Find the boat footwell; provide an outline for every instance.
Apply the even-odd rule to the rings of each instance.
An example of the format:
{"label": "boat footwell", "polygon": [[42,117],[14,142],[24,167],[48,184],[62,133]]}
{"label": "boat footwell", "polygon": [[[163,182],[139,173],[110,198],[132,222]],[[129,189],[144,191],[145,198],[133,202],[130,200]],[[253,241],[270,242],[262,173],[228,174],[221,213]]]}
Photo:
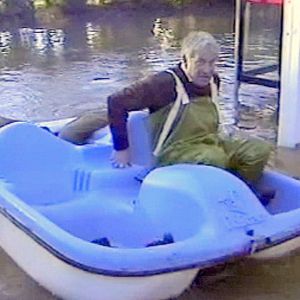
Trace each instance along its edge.
{"label": "boat footwell", "polygon": [[82,270],[67,263],[58,258],[38,243],[22,230],[16,226],[7,218],[0,214],[0,243],[5,252],[16,262],[18,266],[24,270],[36,281],[53,294],[63,299],[82,300],[99,300],[103,299],[116,300],[122,299],[135,300],[140,300],[167,299],[178,296],[189,286],[198,272],[197,268],[188,270],[153,276],[141,277],[118,277],[95,274]]}

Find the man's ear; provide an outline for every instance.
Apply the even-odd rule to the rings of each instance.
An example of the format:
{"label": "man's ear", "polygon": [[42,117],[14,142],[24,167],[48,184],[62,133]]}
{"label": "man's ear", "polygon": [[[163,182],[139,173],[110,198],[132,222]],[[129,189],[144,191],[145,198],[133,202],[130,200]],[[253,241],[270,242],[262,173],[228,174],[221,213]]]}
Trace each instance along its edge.
{"label": "man's ear", "polygon": [[185,55],[184,54],[182,58],[184,67],[187,68],[187,60]]}

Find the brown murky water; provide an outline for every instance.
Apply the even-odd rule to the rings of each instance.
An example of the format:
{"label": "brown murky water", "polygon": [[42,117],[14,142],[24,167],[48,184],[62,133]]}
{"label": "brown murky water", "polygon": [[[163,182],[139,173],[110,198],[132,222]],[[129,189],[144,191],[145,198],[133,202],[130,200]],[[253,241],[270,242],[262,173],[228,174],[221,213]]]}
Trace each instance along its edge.
{"label": "brown murky water", "polygon": [[[105,99],[110,93],[143,76],[172,66],[177,62],[179,55],[178,46],[181,38],[190,30],[206,30],[212,32],[221,44],[221,55],[218,67],[222,80],[222,101],[223,123],[230,128],[234,121],[232,94],[234,80],[233,35],[233,8],[226,1],[220,1],[214,6],[199,7],[199,11],[166,16],[165,12],[140,13],[132,11],[110,13],[99,16],[94,14],[76,18],[68,18],[55,9],[49,14],[38,12],[36,24],[0,24],[0,111],[3,116],[29,120],[54,119],[76,115],[90,109],[105,109]],[[207,299],[239,299],[243,300],[300,299],[300,258],[296,255],[270,263],[240,262],[229,266],[224,277],[217,281],[208,277],[203,281],[203,285],[195,286],[178,299],[182,300]],[[263,87],[243,85],[241,89],[241,101],[243,105],[240,123],[247,122],[247,129],[243,133],[256,135],[274,141],[276,134],[277,91]],[[278,57],[279,15],[275,8],[268,8],[255,12],[251,25],[254,32],[248,37],[249,50],[247,56],[246,67],[261,66],[276,62]],[[0,250],[0,300],[51,300],[55,298],[39,286],[19,269],[4,252]],[[294,175],[300,175],[300,168],[295,167],[293,156],[288,156],[287,160],[293,168]],[[268,74],[269,78],[275,78],[277,74]]]}
{"label": "brown murky water", "polygon": [[178,298],[181,300],[189,300],[204,299],[211,300],[220,299],[227,300],[231,299],[240,300],[280,300],[287,299],[294,300],[299,299],[300,291],[299,283],[300,273],[298,266],[300,262],[299,256],[295,255],[287,258],[282,258],[272,262],[264,263],[249,261],[240,262],[229,266],[224,278],[217,281],[209,280],[204,281],[204,286],[192,289],[180,297]]}
{"label": "brown murky water", "polygon": [[[226,1],[215,1],[213,6],[199,6],[198,11],[183,11],[176,14],[157,10],[153,12],[119,11],[75,17],[65,17],[60,11],[53,9],[47,13],[38,11],[36,24],[7,24],[0,25],[0,110],[2,115],[9,117],[28,120],[42,120],[73,116],[90,109],[105,109],[106,97],[111,93],[144,76],[172,66],[178,62],[180,41],[190,30],[205,30],[213,33],[222,46],[218,70],[222,79],[221,92],[221,109],[223,113],[223,124],[229,125],[234,123],[233,97],[234,73],[234,36],[233,32],[234,14],[233,7]],[[240,90],[241,112],[239,122],[240,127],[251,129],[251,133],[274,141],[276,134],[277,90],[256,86],[242,85]],[[247,39],[248,49],[244,68],[250,68],[272,64],[278,61],[279,14],[277,7],[270,6],[266,8],[260,8],[253,11],[254,18],[251,23],[252,32]],[[278,74],[272,73],[266,76],[273,79]]]}

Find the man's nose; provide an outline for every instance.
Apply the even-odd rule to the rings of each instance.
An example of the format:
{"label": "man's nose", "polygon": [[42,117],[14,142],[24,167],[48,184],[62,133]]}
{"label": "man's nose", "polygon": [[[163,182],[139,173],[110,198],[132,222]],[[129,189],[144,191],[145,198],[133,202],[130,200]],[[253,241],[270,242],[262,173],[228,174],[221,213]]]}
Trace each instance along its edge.
{"label": "man's nose", "polygon": [[209,75],[213,72],[213,68],[210,63],[206,62],[208,63],[206,63],[203,65],[203,69],[202,69],[205,74]]}

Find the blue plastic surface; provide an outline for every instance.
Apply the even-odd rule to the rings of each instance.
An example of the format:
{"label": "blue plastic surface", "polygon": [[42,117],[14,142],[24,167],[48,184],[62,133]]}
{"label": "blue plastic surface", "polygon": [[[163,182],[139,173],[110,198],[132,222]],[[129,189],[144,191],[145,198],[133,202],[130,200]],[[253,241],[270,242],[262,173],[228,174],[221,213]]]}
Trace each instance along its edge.
{"label": "blue plastic surface", "polygon": [[[214,167],[190,165],[177,165],[155,169],[140,183],[134,178],[143,168],[151,164],[151,151],[146,155],[137,156],[139,149],[144,149],[142,141],[134,150],[140,164],[127,169],[113,169],[108,161],[112,146],[99,140],[97,145],[75,146],[61,140],[47,131],[28,123],[14,123],[0,130],[0,211],[18,226],[59,258],[78,267],[92,272],[120,276],[139,276],[155,274],[195,267],[207,267],[228,260],[229,258],[247,255],[251,252],[253,242],[259,243],[261,249],[299,234],[300,222],[300,185],[298,181],[277,173],[266,173],[262,182],[277,189],[276,199],[267,207],[262,206],[247,186],[240,180],[226,171]],[[169,242],[158,244],[167,237]],[[149,143],[145,137],[144,143]]]}

